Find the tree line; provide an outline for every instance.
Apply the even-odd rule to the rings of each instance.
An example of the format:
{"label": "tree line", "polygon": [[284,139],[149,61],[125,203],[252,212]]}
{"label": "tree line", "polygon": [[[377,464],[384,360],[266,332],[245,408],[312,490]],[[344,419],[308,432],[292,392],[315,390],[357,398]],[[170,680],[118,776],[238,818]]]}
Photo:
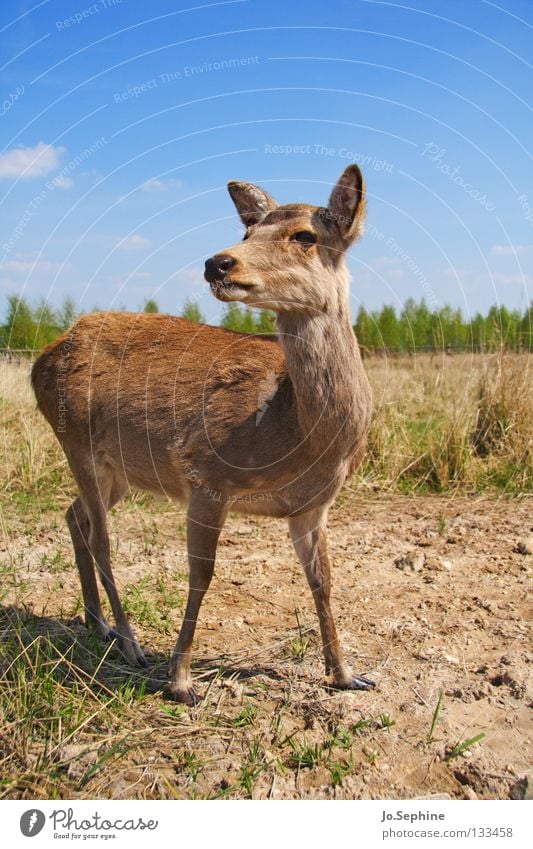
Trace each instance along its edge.
{"label": "tree line", "polygon": [[533,351],[533,301],[524,311],[510,310],[504,306],[492,306],[485,316],[479,312],[472,317],[466,318],[460,309],[446,305],[432,311],[423,298],[418,304],[410,297],[399,312],[392,306],[384,306],[381,310],[369,312],[361,305],[354,326],[359,343],[363,350],[370,353],[409,353],[424,351],[441,351],[445,350],[487,352],[504,349],[510,351]]}
{"label": "tree line", "polygon": [[[408,299],[400,311],[390,304],[371,312],[360,306],[353,329],[364,353],[407,353],[445,350],[487,352],[503,349],[513,351],[533,351],[533,301],[523,312],[502,306],[492,306],[485,316],[479,313],[467,319],[460,309],[447,306],[431,310],[423,298],[418,304],[414,299]],[[6,318],[0,329],[0,348],[37,350],[55,339],[71,325],[79,313],[73,300],[67,297],[60,308],[54,310],[44,299],[33,306],[25,299],[12,295],[7,298]],[[275,315],[269,310],[254,311],[231,302],[227,307],[220,323],[222,327],[241,332],[269,334],[275,332]],[[187,300],[182,310],[181,316],[196,322],[204,322],[205,318],[196,302]],[[159,308],[155,299],[149,299],[143,306],[144,312],[157,313]]]}

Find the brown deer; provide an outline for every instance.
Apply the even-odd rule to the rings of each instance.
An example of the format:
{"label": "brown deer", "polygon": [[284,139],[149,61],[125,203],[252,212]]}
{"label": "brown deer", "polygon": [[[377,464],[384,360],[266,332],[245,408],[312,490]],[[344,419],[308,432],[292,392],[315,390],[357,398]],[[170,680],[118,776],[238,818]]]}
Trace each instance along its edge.
{"label": "brown deer", "polygon": [[[66,514],[80,576],[87,624],[105,639],[116,638],[128,663],[147,665],[123,610],[112,573],[106,513],[133,486],[187,502],[187,544],[190,569],[189,592],[183,623],[171,660],[169,690],[174,699],[190,705],[197,701],[190,672],[191,648],[200,606],[213,574],[218,538],[229,510],[287,518],[293,544],[307,576],[319,618],[328,684],[337,688],[368,689],[374,682],[352,674],[340,648],[330,604],[330,567],[326,537],[327,512],[344,481],[362,459],[371,412],[371,392],[350,321],[345,251],[361,232],[364,213],[364,183],[359,167],[350,165],[339,178],[326,209],[304,204],[278,205],[263,189],[249,183],[229,182],[228,189],[246,229],[243,241],[207,260],[205,275],[216,298],[274,310],[278,336],[247,335],[160,314],[95,313],[81,317],[67,333],[46,348],[33,367],[32,380],[39,408],[53,428],[63,448],[80,492]],[[111,630],[102,613],[95,574],[94,561],[111,605],[116,627]]]}

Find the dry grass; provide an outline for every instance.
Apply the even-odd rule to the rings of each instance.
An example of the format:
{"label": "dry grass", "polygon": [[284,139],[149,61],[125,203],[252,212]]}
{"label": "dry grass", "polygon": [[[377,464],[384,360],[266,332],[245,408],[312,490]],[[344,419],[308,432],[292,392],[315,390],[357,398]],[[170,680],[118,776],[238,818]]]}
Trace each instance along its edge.
{"label": "dry grass", "polygon": [[56,499],[62,491],[72,492],[73,486],[65,457],[48,424],[37,410],[29,379],[30,365],[26,361],[9,363],[0,361],[0,401],[1,475],[3,492],[6,497],[14,499],[19,505],[27,500],[31,502],[36,497]]}
{"label": "dry grass", "polygon": [[531,361],[528,355],[504,354],[483,356],[463,354],[451,357],[426,355],[410,358],[366,360],[366,366],[374,391],[375,409],[367,456],[359,476],[378,487],[410,492],[418,490],[442,491],[460,488],[475,492],[491,488],[515,493],[531,490],[533,483],[533,390]]}
{"label": "dry grass", "polygon": [[[365,364],[373,387],[375,408],[367,455],[357,480],[379,488],[407,492],[422,490],[443,491],[462,487],[471,492],[494,489],[515,493],[532,490],[533,484],[533,392],[532,367],[529,354],[497,354],[484,356],[463,354],[454,356],[437,355],[367,360]],[[0,391],[2,403],[3,490],[20,501],[37,496],[47,501],[64,495],[65,502],[73,489],[71,478],[64,456],[48,426],[36,410],[28,379],[28,364],[0,363]]]}

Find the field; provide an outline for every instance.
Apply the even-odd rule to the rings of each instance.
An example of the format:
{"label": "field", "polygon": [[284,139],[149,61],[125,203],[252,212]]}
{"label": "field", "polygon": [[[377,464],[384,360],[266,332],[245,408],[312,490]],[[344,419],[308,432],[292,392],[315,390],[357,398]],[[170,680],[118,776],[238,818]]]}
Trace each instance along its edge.
{"label": "field", "polygon": [[366,364],[374,390],[375,414],[367,458],[330,513],[330,547],[334,563],[334,604],[342,643],[356,671],[372,676],[379,685],[370,693],[336,693],[324,689],[320,641],[312,601],[282,521],[231,516],[221,539],[216,575],[201,612],[195,650],[195,677],[205,698],[193,711],[164,699],[167,658],[181,621],[187,581],[183,508],[134,492],[111,516],[114,571],[136,633],[151,655],[149,672],[131,673],[112,645],[100,646],[82,624],[79,584],[63,514],[72,497],[73,485],[60,450],[34,406],[24,364],[1,364],[3,497],[1,512],[0,798],[410,798],[446,794],[453,798],[521,798],[532,789],[526,778],[531,760],[531,644],[527,593],[533,562],[532,480],[533,390],[527,355],[369,359]]}

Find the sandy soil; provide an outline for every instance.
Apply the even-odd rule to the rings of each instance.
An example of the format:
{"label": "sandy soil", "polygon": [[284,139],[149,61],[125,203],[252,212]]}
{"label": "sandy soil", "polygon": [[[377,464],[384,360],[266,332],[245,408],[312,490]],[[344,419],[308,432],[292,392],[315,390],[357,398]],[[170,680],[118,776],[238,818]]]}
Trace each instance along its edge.
{"label": "sandy soil", "polygon": [[[324,688],[320,641],[311,598],[282,521],[230,517],[221,539],[216,575],[201,614],[195,651],[196,676],[205,701],[194,712],[164,719],[165,734],[151,743],[149,784],[146,780],[147,751],[132,753],[114,774],[112,791],[102,779],[84,794],[159,797],[171,779],[177,795],[190,796],[191,781],[168,763],[168,748],[175,744],[199,753],[202,763],[194,777],[194,796],[204,796],[238,786],[233,796],[246,795],[244,787],[256,798],[406,798],[448,794],[454,798],[508,798],[519,793],[531,763],[531,636],[527,593],[533,561],[533,522],[530,500],[368,496],[347,492],[331,512],[329,540],[334,566],[333,598],[341,640],[355,671],[373,678],[378,686],[370,693],[329,692]],[[131,615],[139,638],[153,653],[169,653],[179,624],[186,583],[183,513],[178,507],[150,515],[121,507],[111,517],[115,569],[118,585],[133,585],[150,575],[179,597],[164,628],[148,616]],[[23,603],[37,615],[68,618],[79,592],[75,570],[62,570],[59,593],[57,569],[45,559],[59,549],[71,560],[68,535],[62,521],[48,528],[50,517],[43,516],[30,546],[22,539],[10,539],[10,548],[26,545],[19,572],[33,583]],[[335,761],[341,762],[342,780],[333,780],[331,752],[312,763],[295,762],[290,742],[320,747],[341,729],[350,733],[335,749]],[[255,740],[261,745],[252,782],[242,782],[242,768]],[[453,746],[481,734],[485,737],[451,758]],[[156,692],[146,697],[153,711],[160,711],[163,696]],[[430,741],[430,729],[441,690],[443,703]],[[141,583],[139,592],[150,595],[150,585]],[[250,722],[238,720],[248,709]]]}

